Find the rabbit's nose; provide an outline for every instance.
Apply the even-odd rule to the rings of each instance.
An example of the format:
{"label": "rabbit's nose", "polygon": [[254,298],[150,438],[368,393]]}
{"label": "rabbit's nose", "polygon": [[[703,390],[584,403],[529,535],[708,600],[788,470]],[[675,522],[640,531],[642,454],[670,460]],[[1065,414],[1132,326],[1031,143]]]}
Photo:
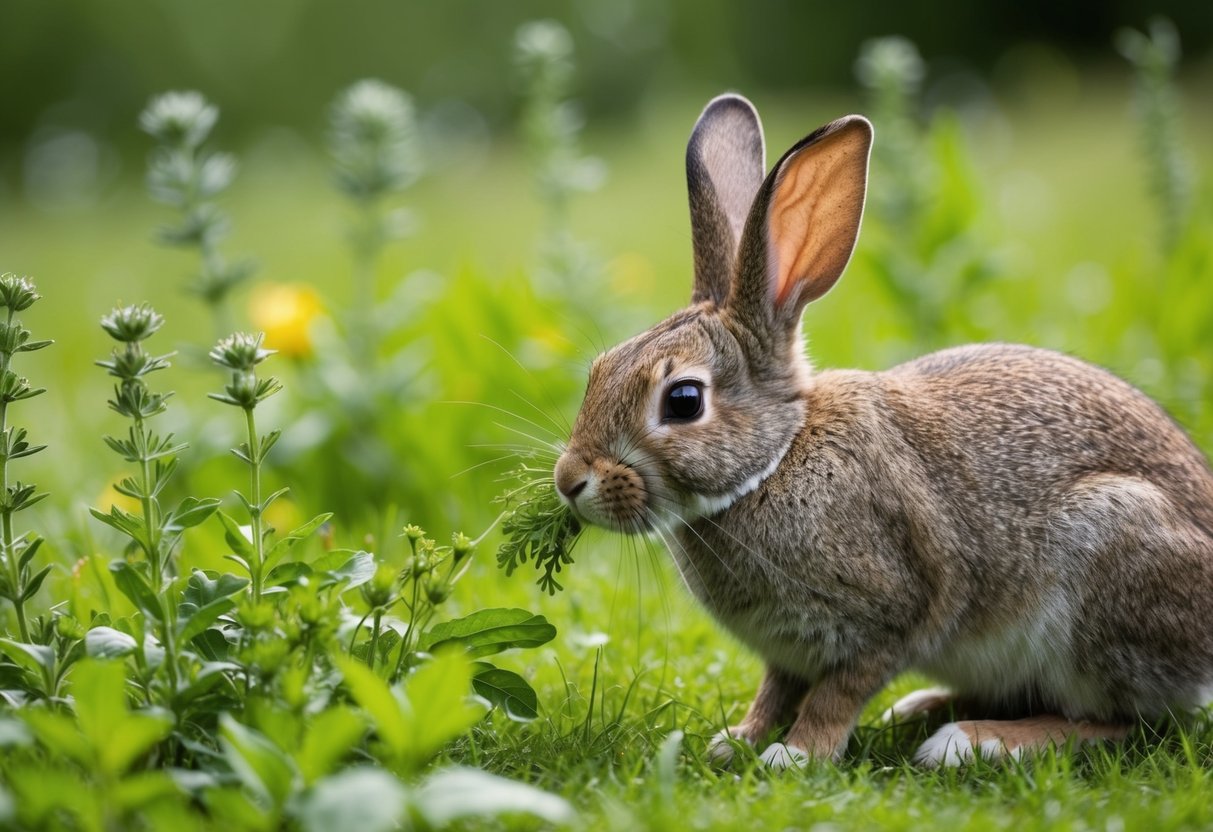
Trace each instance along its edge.
{"label": "rabbit's nose", "polygon": [[559,459],[554,472],[556,486],[561,495],[571,503],[582,493],[588,484],[589,472],[586,466],[579,459],[573,458],[566,454]]}

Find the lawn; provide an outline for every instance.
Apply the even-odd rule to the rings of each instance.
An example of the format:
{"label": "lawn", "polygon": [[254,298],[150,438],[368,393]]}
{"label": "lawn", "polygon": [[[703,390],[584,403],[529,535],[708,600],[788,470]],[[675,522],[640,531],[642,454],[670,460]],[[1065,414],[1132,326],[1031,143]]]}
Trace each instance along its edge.
{"label": "lawn", "polygon": [[[554,640],[492,660],[535,688],[538,718],[519,722],[499,707],[424,760],[396,749],[343,651],[376,666],[363,614],[376,610],[374,570],[326,591],[336,630],[315,643],[332,655],[290,701],[290,674],[271,670],[270,644],[307,605],[299,586],[261,625],[243,600],[218,613],[212,627],[253,633],[222,659],[245,667],[202,696],[199,715],[166,721],[163,736],[115,769],[55,746],[56,731],[71,724],[72,674],[53,695],[11,698],[0,719],[0,823],[71,828],[220,824],[321,828],[320,783],[284,736],[330,708],[370,714],[327,765],[387,768],[408,784],[452,764],[480,769],[565,797],[576,811],[575,829],[875,828],[1172,829],[1213,826],[1213,725],[1205,714],[1137,730],[1123,746],[1065,749],[1016,764],[927,773],[908,764],[926,725],[881,726],[878,714],[923,679],[901,678],[869,705],[842,764],[771,775],[753,758],[720,772],[703,763],[706,739],[742,714],[760,679],[761,664],[695,606],[657,541],[586,532],[556,594],[543,593],[529,564],[508,578],[495,565],[496,531],[480,544],[449,598],[434,600],[439,621],[489,608],[525,608],[556,626]],[[287,391],[256,406],[260,430],[283,430],[262,474],[266,490],[292,488],[265,516],[282,531],[330,510],[336,516],[287,556],[316,567],[332,549],[371,550],[388,581],[415,562],[403,525],[417,522],[438,541],[490,528],[517,449],[537,449],[536,467],[566,435],[594,353],[681,306],[690,290],[690,245],[682,164],[686,136],[710,89],[656,99],[635,121],[589,125],[574,152],[602,158],[609,174],[601,187],[553,207],[535,194],[533,148],[521,137],[451,146],[413,187],[388,200],[413,212],[416,229],[382,251],[373,288],[380,340],[368,365],[350,353],[359,301],[345,230],[360,210],[335,190],[321,138],[268,130],[240,151],[239,177],[219,201],[234,223],[223,250],[256,255],[257,275],[233,294],[232,319],[245,329],[266,318],[266,284],[312,288],[321,311],[300,354],[270,356],[256,373],[280,377]],[[975,340],[1019,341],[1071,352],[1115,370],[1161,400],[1209,451],[1213,446],[1213,247],[1213,121],[1204,78],[1185,79],[1173,138],[1195,175],[1179,240],[1166,247],[1162,205],[1146,187],[1154,160],[1141,148],[1128,70],[1076,74],[1042,92],[1002,92],[934,111],[925,125],[883,125],[879,108],[857,92],[759,97],[771,154],[834,116],[876,107],[877,146],[887,134],[913,161],[877,157],[869,212],[854,261],[839,285],[803,322],[816,365],[879,369],[938,346]],[[31,275],[44,297],[21,318],[50,348],[14,358],[43,396],[12,403],[11,419],[48,450],[10,464],[51,497],[16,518],[45,537],[36,562],[54,567],[30,606],[32,615],[140,634],[156,617],[106,575],[108,562],[140,563],[124,539],[88,513],[120,501],[111,487],[132,471],[100,438],[126,434],[124,417],[107,409],[114,381],[95,365],[114,346],[97,322],[117,304],[149,302],[166,318],[149,351],[176,351],[172,367],[148,376],[153,389],[178,391],[156,424],[191,444],[164,498],[217,497],[233,517],[243,510],[232,489],[249,489],[248,470],[226,450],[248,440],[239,410],[206,398],[230,379],[205,359],[218,334],[206,305],[181,291],[196,260],[150,239],[174,212],[147,199],[134,155],[122,171],[80,203],[33,201],[7,182],[0,201],[0,270]],[[193,568],[231,572],[240,534],[212,519],[188,531],[173,558],[179,586]],[[180,699],[131,649],[111,655],[125,664],[132,719],[158,717]],[[551,242],[573,240],[582,278],[548,277]],[[543,821],[510,812],[458,822],[478,828],[529,828]],[[68,655],[84,633],[48,624],[40,636]],[[249,752],[287,761],[281,796]],[[61,789],[83,782],[79,801],[53,795],[35,807],[36,778]],[[1,688],[21,689],[23,660],[8,649]],[[457,712],[467,685],[417,713]],[[98,653],[71,673],[102,680]],[[57,728],[21,716],[33,707],[65,721]],[[172,787],[142,774],[173,768]],[[899,220],[893,196],[917,209]]]}

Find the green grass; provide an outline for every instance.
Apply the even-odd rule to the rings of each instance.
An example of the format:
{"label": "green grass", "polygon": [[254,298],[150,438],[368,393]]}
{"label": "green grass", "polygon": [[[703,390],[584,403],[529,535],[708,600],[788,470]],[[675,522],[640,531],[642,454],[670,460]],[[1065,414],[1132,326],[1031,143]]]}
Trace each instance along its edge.
{"label": "green grass", "polygon": [[[722,773],[703,764],[705,739],[740,716],[759,682],[761,665],[692,603],[657,543],[591,533],[579,544],[555,597],[541,591],[529,566],[506,579],[486,545],[450,603],[453,615],[486,606],[521,607],[546,615],[559,629],[553,644],[499,662],[534,683],[541,718],[523,726],[496,715],[443,755],[564,794],[579,808],[585,829],[845,828],[1178,829],[1213,825],[1213,728],[1207,719],[1140,730],[1125,745],[1043,755],[1024,764],[932,773],[911,768],[907,761],[928,730],[920,722],[887,730],[874,722],[883,707],[922,680],[902,678],[870,705],[842,764],[771,776],[751,758]],[[588,137],[589,149],[607,158],[612,176],[603,192],[576,202],[572,225],[607,261],[600,318],[526,292],[541,218],[518,155],[506,146],[479,163],[463,162],[424,181],[407,198],[425,221],[420,235],[392,249],[380,276],[383,290],[421,268],[438,276],[412,280],[432,375],[417,389],[421,414],[397,430],[421,435],[429,447],[398,463],[433,492],[422,517],[416,505],[400,505],[396,517],[424,524],[440,540],[455,527],[474,534],[490,520],[504,462],[460,473],[497,455],[471,445],[519,441],[492,410],[437,401],[475,401],[518,412],[507,425],[553,442],[573,416],[587,363],[597,350],[680,306],[689,290],[690,250],[682,168],[683,141],[700,103],[681,97],[637,125],[606,127]],[[1156,366],[1168,358],[1166,317],[1147,320],[1142,302],[1162,268],[1122,82],[1088,79],[1074,100],[1023,103],[972,125],[979,228],[1005,266],[1003,277],[980,289],[945,338],[1023,341],[1070,351],[1111,367],[1185,413],[1204,448],[1213,447],[1213,422],[1206,402],[1189,402]],[[56,347],[30,356],[22,370],[52,393],[23,405],[22,418],[66,465],[37,464],[35,478],[53,497],[23,520],[44,531],[56,571],[42,599],[89,583],[70,569],[78,556],[121,551],[86,515],[118,472],[98,436],[121,429],[116,418],[99,417],[109,384],[91,363],[108,349],[96,320],[116,302],[152,301],[168,318],[167,341],[208,344],[213,334],[195,302],[179,294],[189,260],[151,245],[148,230],[166,217],[128,176],[86,212],[42,215],[16,200],[0,204],[0,269],[33,274],[46,298],[27,323]],[[226,204],[237,224],[230,250],[255,252],[263,280],[312,283],[336,306],[346,299],[349,266],[340,238],[344,215],[318,153],[272,133],[242,155],[243,173]],[[885,367],[917,351],[912,328],[867,264],[862,236],[858,257],[839,287],[805,317],[812,353],[820,366]],[[165,383],[178,390],[172,426],[195,440],[192,484],[220,496],[240,472],[222,450],[238,427],[202,398],[216,377],[184,355]],[[762,101],[771,156],[817,124],[860,104],[841,99]],[[1213,115],[1195,93],[1184,117],[1198,167],[1213,171]],[[339,520],[337,535],[348,544],[372,531],[388,559],[403,555],[392,521]],[[516,334],[534,374],[515,372],[510,357],[478,337],[495,327]],[[206,532],[183,549],[183,565],[218,566],[222,545]],[[329,509],[307,485],[292,483],[302,518]],[[293,410],[272,411],[267,418],[291,435]],[[1196,302],[1213,305],[1207,271]],[[484,310],[508,306],[505,322]],[[287,389],[304,377],[285,369]]]}

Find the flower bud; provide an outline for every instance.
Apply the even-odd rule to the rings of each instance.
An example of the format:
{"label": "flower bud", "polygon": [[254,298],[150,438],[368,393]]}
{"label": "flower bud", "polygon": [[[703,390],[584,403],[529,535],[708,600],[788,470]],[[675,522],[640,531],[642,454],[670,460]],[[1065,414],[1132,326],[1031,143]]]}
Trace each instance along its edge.
{"label": "flower bud", "polygon": [[101,319],[101,327],[115,340],[126,343],[135,343],[145,340],[161,328],[165,320],[148,304],[144,303],[137,306],[133,305],[115,309]]}
{"label": "flower bud", "polygon": [[27,277],[20,277],[11,273],[0,274],[0,307],[6,308],[15,313],[25,310],[41,297],[37,292],[35,284]]}

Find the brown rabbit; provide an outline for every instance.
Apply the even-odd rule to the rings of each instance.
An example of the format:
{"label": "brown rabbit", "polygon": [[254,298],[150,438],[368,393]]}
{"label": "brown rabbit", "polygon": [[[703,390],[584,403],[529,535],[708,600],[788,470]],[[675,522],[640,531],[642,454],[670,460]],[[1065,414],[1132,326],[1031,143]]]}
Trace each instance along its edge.
{"label": "brown rabbit", "polygon": [[778,726],[792,726],[761,757],[774,767],[840,756],[864,704],[897,674],[913,667],[948,685],[908,696],[890,710],[899,717],[961,698],[980,720],[946,724],[919,749],[915,759],[930,766],[1019,753],[1055,742],[1121,737],[1135,720],[1202,704],[1213,692],[1213,479],[1203,455],[1156,404],[1124,381],[1076,359],[1031,347],[994,344],[948,349],[880,373],[840,370],[813,372],[799,332],[802,309],[833,287],[850,258],[862,216],[872,127],[859,115],[829,123],[792,147],[764,179],[763,135],[751,103],[731,94],[710,101],[691,135],[687,157],[695,268],[691,306],[596,358],[574,432],[555,470],[557,488],[581,519],[621,532],[661,534],[690,590],[725,627],[762,656],[768,669],[747,715],[713,743],[712,756],[727,760],[733,738],[756,744]]}

